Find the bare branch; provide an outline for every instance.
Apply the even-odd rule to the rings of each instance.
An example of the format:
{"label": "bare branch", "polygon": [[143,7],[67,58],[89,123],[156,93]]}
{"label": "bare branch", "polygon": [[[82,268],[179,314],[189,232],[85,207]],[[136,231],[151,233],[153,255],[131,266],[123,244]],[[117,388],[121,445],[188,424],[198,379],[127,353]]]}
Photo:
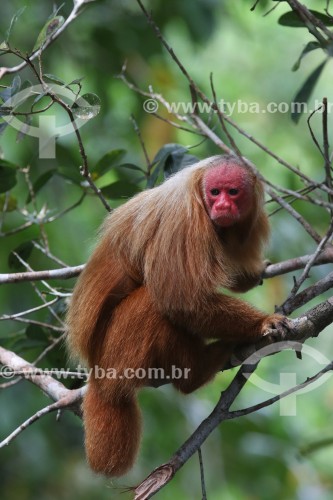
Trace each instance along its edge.
{"label": "bare branch", "polygon": [[44,308],[48,308],[50,306],[54,304],[59,300],[58,297],[54,299],[41,305],[34,308],[9,315],[4,315],[0,316],[0,321],[5,320],[12,320],[25,315],[30,314],[36,311],[40,310]]}
{"label": "bare branch", "polygon": [[[67,396],[71,391],[58,381],[48,375],[36,374],[36,368],[18,355],[0,346],[0,362],[3,366],[1,371],[2,377],[9,374],[13,371],[22,371],[26,372],[25,378],[37,386],[54,401],[57,401]],[[7,371],[3,369],[7,366]],[[29,371],[31,371],[32,375],[29,375]]]}
{"label": "bare branch", "polygon": [[9,283],[16,283],[26,281],[34,281],[54,279],[69,279],[78,276],[83,269],[85,265],[79,265],[79,266],[50,270],[28,272],[5,274],[0,274],[0,284]]}
{"label": "bare branch", "polygon": [[289,389],[285,391],[280,394],[266,400],[261,403],[252,406],[244,409],[230,412],[229,417],[231,419],[240,417],[257,411],[263,408],[267,407],[291,394],[299,391],[316,381],[321,377],[328,372],[333,370],[333,362],[331,362],[316,374],[312,377],[308,377],[304,382]]}
{"label": "bare branch", "polygon": [[290,314],[298,308],[301,307],[316,297],[320,295],[333,287],[333,271],[313,285],[307,288],[301,292],[296,295],[291,297],[285,302],[281,308],[286,315]]}
{"label": "bare branch", "polygon": [[[270,278],[281,275],[301,269],[305,267],[307,263],[314,256],[310,255],[305,255],[277,263],[269,265],[265,270],[263,274],[264,279]],[[324,264],[333,263],[333,247],[329,246],[318,256],[313,263],[314,266],[316,266]]]}
{"label": "bare branch", "polygon": [[303,227],[309,235],[313,238],[315,242],[320,243],[322,238],[320,236],[304,218],[287,202],[282,198],[275,193],[271,188],[267,188],[267,191],[272,198],[278,203],[296,219]]}

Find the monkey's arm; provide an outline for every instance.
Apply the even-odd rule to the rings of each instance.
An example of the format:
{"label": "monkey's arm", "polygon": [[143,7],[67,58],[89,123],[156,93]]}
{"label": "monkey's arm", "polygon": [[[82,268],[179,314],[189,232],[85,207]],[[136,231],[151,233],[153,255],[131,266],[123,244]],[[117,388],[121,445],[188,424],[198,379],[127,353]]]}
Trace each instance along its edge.
{"label": "monkey's arm", "polygon": [[198,311],[190,313],[181,313],[182,317],[178,317],[176,321],[186,325],[187,330],[206,338],[223,339],[226,343],[230,343],[235,345],[254,342],[267,333],[268,329],[278,327],[285,318],[277,314],[268,315],[258,310],[240,299],[220,294],[217,294],[211,297],[211,300]]}
{"label": "monkey's arm", "polygon": [[262,264],[258,266],[258,270],[251,273],[247,272],[243,272],[238,274],[233,278],[235,284],[229,289],[238,293],[243,293],[263,283],[263,275],[265,270],[271,263],[269,260],[265,259]]}
{"label": "monkey's arm", "polygon": [[261,273],[249,275],[251,274],[244,274],[236,276],[234,284],[230,289],[232,291],[239,293],[244,293],[258,285],[262,284],[262,275],[263,271],[259,272]]}

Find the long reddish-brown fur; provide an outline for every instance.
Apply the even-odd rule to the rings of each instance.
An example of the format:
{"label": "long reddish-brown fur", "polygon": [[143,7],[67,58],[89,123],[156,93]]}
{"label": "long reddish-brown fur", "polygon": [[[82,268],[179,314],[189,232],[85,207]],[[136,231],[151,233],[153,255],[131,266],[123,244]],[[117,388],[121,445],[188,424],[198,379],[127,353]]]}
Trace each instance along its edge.
{"label": "long reddish-brown fur", "polygon": [[[239,299],[220,293],[219,287],[243,292],[258,284],[263,268],[262,251],[269,234],[268,220],[263,208],[263,187],[251,170],[233,156],[217,156],[200,162],[179,172],[158,187],[141,193],[113,212],[106,220],[102,229],[100,242],[79,279],[74,291],[67,318],[69,348],[90,366],[106,370],[113,368],[118,375],[112,378],[91,376],[83,407],[88,462],[95,471],[115,476],[123,474],[133,465],[140,441],[140,415],[136,400],[136,391],[146,385],[155,385],[149,378],[125,378],[124,369],[163,368],[165,377],[184,393],[191,392],[208,381],[225,366],[236,346],[253,341],[264,334],[269,325],[280,320],[280,316],[264,314]],[[241,167],[253,193],[253,207],[245,218],[230,227],[219,229],[210,221],[205,204],[203,180],[206,172],[220,164]],[[173,366],[188,370],[188,378],[171,379]],[[206,339],[216,340],[206,344]]]}

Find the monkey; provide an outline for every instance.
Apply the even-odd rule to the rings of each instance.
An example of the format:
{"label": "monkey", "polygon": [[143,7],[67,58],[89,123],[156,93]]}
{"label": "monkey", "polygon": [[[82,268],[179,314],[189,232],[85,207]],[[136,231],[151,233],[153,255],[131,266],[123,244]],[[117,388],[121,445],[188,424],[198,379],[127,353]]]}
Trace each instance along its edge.
{"label": "monkey", "polygon": [[[86,455],[90,466],[94,471],[110,476],[122,476],[133,466],[139,447],[141,432],[141,417],[136,398],[137,391],[144,387],[170,383],[184,394],[190,393],[208,382],[228,365],[235,350],[245,344],[254,343],[274,328],[279,329],[285,318],[277,314],[266,314],[227,292],[245,292],[259,284],[265,266],[262,255],[269,236],[268,218],[263,208],[264,198],[263,185],[252,169],[237,156],[219,155],[198,162],[174,174],[158,186],[138,194],[108,215],[102,227],[98,244],[76,284],[67,315],[68,344],[70,352],[84,360],[92,370],[83,404]],[[151,380],[148,375],[151,368],[163,370],[161,380]],[[93,371],[97,367],[107,373],[110,368],[118,375],[100,377]],[[173,366],[181,369],[187,376],[173,377]],[[140,369],[140,376],[125,377],[128,368],[135,375]]]}

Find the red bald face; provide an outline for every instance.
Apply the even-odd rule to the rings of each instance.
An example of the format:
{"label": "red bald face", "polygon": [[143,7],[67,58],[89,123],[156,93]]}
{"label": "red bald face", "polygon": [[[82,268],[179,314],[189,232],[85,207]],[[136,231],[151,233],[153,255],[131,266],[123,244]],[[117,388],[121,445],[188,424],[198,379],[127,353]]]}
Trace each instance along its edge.
{"label": "red bald face", "polygon": [[206,208],[211,219],[215,224],[221,227],[229,227],[245,218],[249,213],[253,205],[253,181],[249,173],[246,169],[234,164],[229,163],[219,165],[208,170],[204,175],[203,183],[204,187],[204,197]]}

